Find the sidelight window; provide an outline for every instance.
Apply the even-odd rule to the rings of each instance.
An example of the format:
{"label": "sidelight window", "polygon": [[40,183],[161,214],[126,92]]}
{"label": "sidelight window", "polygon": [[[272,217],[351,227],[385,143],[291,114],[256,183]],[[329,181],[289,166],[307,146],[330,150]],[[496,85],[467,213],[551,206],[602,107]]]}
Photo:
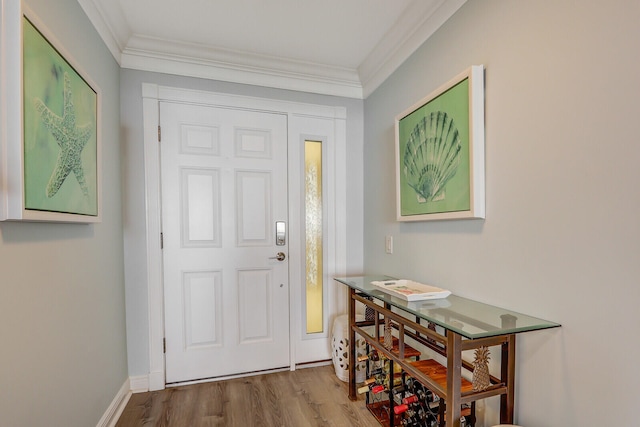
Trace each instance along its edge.
{"label": "sidelight window", "polygon": [[306,312],[306,334],[323,333],[323,217],[322,168],[322,141],[306,141],[305,143],[305,174],[304,192],[305,220],[305,264],[306,272],[305,276]]}

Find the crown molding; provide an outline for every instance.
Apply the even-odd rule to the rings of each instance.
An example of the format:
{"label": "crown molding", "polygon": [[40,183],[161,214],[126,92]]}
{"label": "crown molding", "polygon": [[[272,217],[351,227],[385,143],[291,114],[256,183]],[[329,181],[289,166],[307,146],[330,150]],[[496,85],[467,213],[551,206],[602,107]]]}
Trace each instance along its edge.
{"label": "crown molding", "polygon": [[268,87],[360,99],[366,98],[379,86],[451,16],[468,0],[437,0],[433,2],[414,0],[378,44],[357,69],[350,69],[220,48],[201,44],[177,42],[138,35],[132,33],[120,8],[109,10],[109,14],[101,7],[100,0],[77,0],[120,66],[126,68]]}
{"label": "crown molding", "polygon": [[363,98],[367,97],[379,86],[458,10],[468,0],[440,0],[436,2],[427,2],[420,0],[414,0],[404,12],[395,24],[366,58],[358,68],[360,80],[363,87]]}
{"label": "crown molding", "polygon": [[362,89],[357,70],[263,55],[212,47],[207,45],[166,40],[137,35],[132,35],[121,55],[121,67],[127,68],[239,83],[353,98],[362,98]]}
{"label": "crown molding", "polygon": [[121,64],[121,54],[130,36],[131,32],[126,22],[126,20],[119,7],[111,12],[111,16],[108,15],[102,7],[99,0],[78,0],[78,2],[116,61]]}

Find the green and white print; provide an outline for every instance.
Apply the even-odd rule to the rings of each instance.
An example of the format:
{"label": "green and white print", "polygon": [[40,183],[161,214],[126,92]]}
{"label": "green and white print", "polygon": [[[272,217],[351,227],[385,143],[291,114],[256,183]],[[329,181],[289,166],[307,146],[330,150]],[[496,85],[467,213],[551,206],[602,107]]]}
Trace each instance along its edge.
{"label": "green and white print", "polygon": [[97,148],[97,94],[91,87],[30,22],[24,17],[24,45],[23,52],[24,74],[24,154],[25,208],[33,210],[91,215],[98,215]]}

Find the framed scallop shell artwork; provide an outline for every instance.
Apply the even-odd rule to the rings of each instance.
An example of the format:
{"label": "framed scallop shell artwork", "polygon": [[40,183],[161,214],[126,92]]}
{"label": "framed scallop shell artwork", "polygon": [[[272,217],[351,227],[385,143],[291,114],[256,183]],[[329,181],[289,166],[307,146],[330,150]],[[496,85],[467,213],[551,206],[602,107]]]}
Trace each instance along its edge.
{"label": "framed scallop shell artwork", "polygon": [[484,163],[484,66],[473,65],[397,116],[395,122],[397,221],[414,221],[485,218]]}

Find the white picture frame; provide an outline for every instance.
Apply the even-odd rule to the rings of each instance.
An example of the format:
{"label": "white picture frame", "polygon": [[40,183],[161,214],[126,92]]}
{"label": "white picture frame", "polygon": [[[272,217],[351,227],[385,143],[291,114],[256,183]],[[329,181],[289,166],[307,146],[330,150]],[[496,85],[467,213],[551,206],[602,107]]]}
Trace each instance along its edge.
{"label": "white picture frame", "polygon": [[397,221],[418,221],[485,218],[484,93],[484,65],[474,65],[462,72],[398,115],[395,119],[396,193]]}
{"label": "white picture frame", "polygon": [[[2,1],[0,36],[0,187],[0,221],[29,221],[83,223],[99,223],[102,219],[101,90],[75,60],[36,14],[19,0]],[[38,83],[45,87],[41,95],[32,95]],[[66,136],[69,130],[73,130],[73,137]],[[87,92],[89,102],[83,102]],[[40,54],[43,48],[48,55]],[[53,57],[50,67],[47,61]],[[29,38],[25,44],[25,33]]]}

